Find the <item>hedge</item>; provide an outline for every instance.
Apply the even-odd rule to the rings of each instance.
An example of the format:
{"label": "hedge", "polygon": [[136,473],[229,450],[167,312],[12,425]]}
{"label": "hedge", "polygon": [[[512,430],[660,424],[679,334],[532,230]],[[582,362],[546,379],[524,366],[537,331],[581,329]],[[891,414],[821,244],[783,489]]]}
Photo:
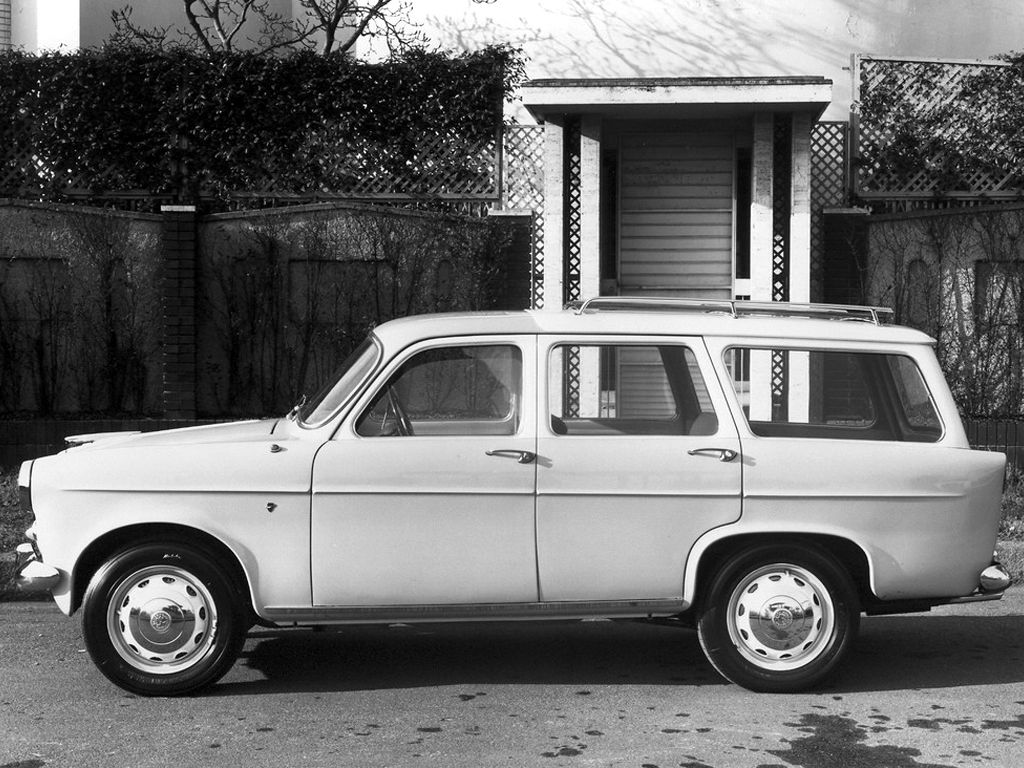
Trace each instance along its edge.
{"label": "hedge", "polygon": [[200,54],[179,50],[156,51],[127,47],[36,55],[16,51],[0,54],[0,113],[9,127],[0,176],[6,180],[0,194],[60,201],[69,186],[83,186],[96,194],[132,190],[191,202],[202,196],[221,197],[233,191],[258,192],[269,184],[296,192],[328,191],[344,186],[346,173],[408,171],[425,139],[451,143],[456,149],[445,154],[453,164],[460,163],[460,146],[495,138],[502,123],[502,104],[522,79],[523,65],[516,51],[502,45],[460,55],[414,50],[386,63],[363,63],[340,55],[318,56],[305,51],[279,57],[240,52]]}

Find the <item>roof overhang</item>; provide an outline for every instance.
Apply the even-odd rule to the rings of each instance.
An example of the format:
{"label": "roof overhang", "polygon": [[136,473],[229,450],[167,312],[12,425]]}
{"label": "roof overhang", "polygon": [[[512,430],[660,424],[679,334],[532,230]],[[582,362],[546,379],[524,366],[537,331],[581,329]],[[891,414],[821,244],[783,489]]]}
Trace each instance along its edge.
{"label": "roof overhang", "polygon": [[811,112],[817,119],[831,102],[832,80],[815,76],[793,77],[717,78],[544,79],[527,81],[522,88],[523,103],[539,122],[553,115],[572,114],[598,114],[614,118],[645,117],[679,118],[732,116],[753,112]]}

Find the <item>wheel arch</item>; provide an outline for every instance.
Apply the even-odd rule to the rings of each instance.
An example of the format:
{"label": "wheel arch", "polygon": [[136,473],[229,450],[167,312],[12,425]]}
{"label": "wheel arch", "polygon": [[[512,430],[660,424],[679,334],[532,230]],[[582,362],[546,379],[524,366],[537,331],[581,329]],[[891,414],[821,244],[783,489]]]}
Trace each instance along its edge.
{"label": "wheel arch", "polygon": [[72,591],[69,615],[81,607],[89,582],[102,565],[113,555],[126,547],[151,543],[177,542],[202,551],[223,567],[237,587],[251,610],[253,603],[251,585],[241,561],[235,552],[221,540],[207,532],[190,526],[168,523],[143,523],[123,527],[106,533],[89,544],[77,559],[72,574]]}
{"label": "wheel arch", "polygon": [[687,567],[687,577],[684,586],[684,599],[692,608],[699,601],[698,597],[720,568],[727,560],[740,552],[753,546],[775,545],[782,546],[808,546],[817,548],[829,554],[847,570],[863,605],[875,600],[871,587],[871,567],[867,553],[855,542],[847,538],[831,534],[796,532],[771,532],[739,533],[720,538],[709,543],[702,549],[693,551]]}

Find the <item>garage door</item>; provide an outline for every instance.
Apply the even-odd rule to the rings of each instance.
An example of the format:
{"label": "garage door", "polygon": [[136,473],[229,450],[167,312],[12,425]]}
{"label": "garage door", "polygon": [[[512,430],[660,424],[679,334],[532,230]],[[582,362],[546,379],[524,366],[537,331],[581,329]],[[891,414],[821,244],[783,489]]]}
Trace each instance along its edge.
{"label": "garage door", "polygon": [[733,201],[733,142],[731,134],[681,133],[623,136],[620,146],[619,239],[619,292],[623,295],[662,295],[689,298],[732,299]]}

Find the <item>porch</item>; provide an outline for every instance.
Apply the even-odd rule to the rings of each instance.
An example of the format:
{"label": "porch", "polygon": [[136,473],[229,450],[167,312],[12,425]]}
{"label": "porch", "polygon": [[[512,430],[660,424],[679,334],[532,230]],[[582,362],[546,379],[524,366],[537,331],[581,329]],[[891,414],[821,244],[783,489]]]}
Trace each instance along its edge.
{"label": "porch", "polygon": [[771,78],[689,78],[605,80],[534,80],[523,86],[524,104],[543,126],[544,234],[534,303],[554,310],[567,302],[598,295],[650,295],[716,299],[748,298],[765,301],[810,301],[811,129],[831,99],[831,81],[818,77],[775,77]]}

